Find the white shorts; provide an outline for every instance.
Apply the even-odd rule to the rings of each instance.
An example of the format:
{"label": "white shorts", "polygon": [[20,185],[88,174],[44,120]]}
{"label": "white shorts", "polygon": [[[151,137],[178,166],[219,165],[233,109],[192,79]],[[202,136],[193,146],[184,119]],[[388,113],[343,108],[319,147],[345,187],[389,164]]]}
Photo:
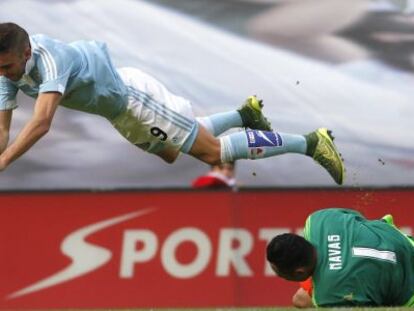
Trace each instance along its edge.
{"label": "white shorts", "polygon": [[[153,77],[135,68],[122,68],[117,70],[128,90],[128,101],[127,110],[111,121],[113,125],[128,141],[146,151],[153,153],[157,153],[167,146],[177,149],[189,149],[182,152],[188,152],[193,142],[195,137],[194,133],[198,131],[198,124],[194,117],[191,105],[189,101],[181,97],[175,95],[168,91],[166,87]],[[193,140],[189,142],[186,140]]]}

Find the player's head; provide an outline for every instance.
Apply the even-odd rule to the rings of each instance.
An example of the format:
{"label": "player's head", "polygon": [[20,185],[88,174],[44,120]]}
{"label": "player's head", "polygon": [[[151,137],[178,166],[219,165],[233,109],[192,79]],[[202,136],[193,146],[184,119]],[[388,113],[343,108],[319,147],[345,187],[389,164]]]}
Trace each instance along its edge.
{"label": "player's head", "polygon": [[304,281],[310,276],[311,276],[315,268],[316,262],[316,253],[314,248],[311,243],[310,243],[302,237],[295,234],[288,233],[275,236],[267,246],[267,259],[275,273],[282,278],[292,281]]}
{"label": "player's head", "polygon": [[26,62],[31,57],[31,52],[29,36],[25,30],[16,24],[12,23],[0,23],[0,76],[4,76],[10,80],[17,81],[21,78],[25,71]]}

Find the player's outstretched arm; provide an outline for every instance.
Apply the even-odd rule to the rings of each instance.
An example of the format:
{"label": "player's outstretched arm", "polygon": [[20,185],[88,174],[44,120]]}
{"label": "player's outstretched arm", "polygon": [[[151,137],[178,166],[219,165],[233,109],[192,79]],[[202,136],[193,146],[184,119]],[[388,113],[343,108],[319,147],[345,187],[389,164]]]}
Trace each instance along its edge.
{"label": "player's outstretched arm", "polygon": [[4,111],[0,111],[0,155],[5,150],[8,144],[9,138],[9,133],[12,115],[12,110],[2,110]]}
{"label": "player's outstretched arm", "polygon": [[61,98],[61,94],[56,92],[51,92],[49,93],[43,93],[38,96],[35,106],[33,116],[26,124],[18,135],[13,143],[8,146],[0,156],[0,171],[5,169],[8,165],[18,158],[28,150],[43,136],[48,132],[58,105]]}

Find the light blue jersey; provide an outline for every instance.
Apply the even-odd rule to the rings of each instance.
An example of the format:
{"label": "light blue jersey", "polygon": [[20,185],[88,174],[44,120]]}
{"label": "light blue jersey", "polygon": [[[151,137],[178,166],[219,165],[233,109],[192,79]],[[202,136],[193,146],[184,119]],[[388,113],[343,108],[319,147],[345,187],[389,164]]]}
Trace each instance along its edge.
{"label": "light blue jersey", "polygon": [[18,82],[14,82],[4,77],[0,77],[0,110],[7,110],[17,108],[16,95],[19,89],[29,96],[36,98],[39,93],[52,92],[58,92],[62,94],[60,105],[73,109],[100,115],[108,119],[112,120],[125,110],[127,105],[127,90],[123,82],[113,66],[107,51],[105,44],[93,41],[79,41],[68,44],[50,38],[44,35],[35,35],[30,37],[32,52],[32,56],[26,64],[26,72]]}

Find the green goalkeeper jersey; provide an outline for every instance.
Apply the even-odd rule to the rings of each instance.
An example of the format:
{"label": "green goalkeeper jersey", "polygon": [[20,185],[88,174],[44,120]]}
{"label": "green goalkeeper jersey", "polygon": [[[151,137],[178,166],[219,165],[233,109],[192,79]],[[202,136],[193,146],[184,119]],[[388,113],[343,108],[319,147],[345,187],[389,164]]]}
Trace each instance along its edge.
{"label": "green goalkeeper jersey", "polygon": [[382,220],[368,220],[354,210],[334,208],[317,211],[308,217],[304,232],[305,238],[315,246],[317,253],[317,264],[313,276],[313,301],[316,306],[353,306],[357,305],[368,306],[414,306],[414,247],[411,241],[395,227]]}

